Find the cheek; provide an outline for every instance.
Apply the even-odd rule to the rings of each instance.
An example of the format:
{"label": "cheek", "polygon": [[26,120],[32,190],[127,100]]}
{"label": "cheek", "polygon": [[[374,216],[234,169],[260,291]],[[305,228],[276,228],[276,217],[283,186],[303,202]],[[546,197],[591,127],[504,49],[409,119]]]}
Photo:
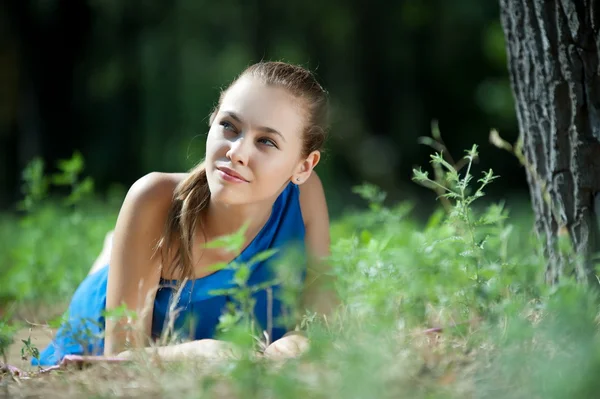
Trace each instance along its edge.
{"label": "cheek", "polygon": [[260,188],[270,192],[278,189],[283,184],[288,181],[293,173],[294,165],[288,158],[282,157],[274,157],[267,161],[259,163],[257,162],[254,169],[256,174],[260,179]]}
{"label": "cheek", "polygon": [[212,156],[218,153],[223,151],[226,144],[225,140],[220,140],[217,136],[213,134],[209,134],[207,138],[206,145],[206,156],[207,158]]}
{"label": "cheek", "polygon": [[290,168],[290,162],[288,157],[284,155],[280,154],[272,154],[258,153],[254,160],[253,168],[260,170],[261,174],[271,175],[275,176],[287,173]]}

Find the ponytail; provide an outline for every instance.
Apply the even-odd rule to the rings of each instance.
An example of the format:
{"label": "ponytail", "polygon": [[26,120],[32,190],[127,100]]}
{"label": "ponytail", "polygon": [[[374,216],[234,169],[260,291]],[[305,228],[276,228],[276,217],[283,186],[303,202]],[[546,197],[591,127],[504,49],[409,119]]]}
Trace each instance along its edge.
{"label": "ponytail", "polygon": [[175,278],[181,281],[187,278],[194,279],[194,268],[192,262],[192,258],[194,239],[194,234],[200,222],[198,216],[208,205],[210,198],[210,193],[206,173],[205,164],[203,160],[189,172],[189,176],[180,182],[175,189],[162,236],[158,242],[157,249],[160,253],[162,265],[167,271],[168,275],[176,276]]}

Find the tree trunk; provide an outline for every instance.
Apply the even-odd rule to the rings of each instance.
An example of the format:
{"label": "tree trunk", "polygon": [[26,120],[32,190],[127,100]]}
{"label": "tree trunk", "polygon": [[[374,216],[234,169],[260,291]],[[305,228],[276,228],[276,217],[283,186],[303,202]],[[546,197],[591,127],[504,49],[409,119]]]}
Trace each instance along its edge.
{"label": "tree trunk", "polygon": [[[600,212],[600,59],[600,0],[500,0],[501,16],[508,55],[508,66],[516,107],[532,202],[536,217],[536,228],[543,240],[548,261],[546,276],[548,282],[556,283],[560,276],[574,273],[578,280],[598,284],[594,267],[594,255],[599,249],[600,234],[597,216]],[[564,251],[563,243],[568,243],[574,252]]]}

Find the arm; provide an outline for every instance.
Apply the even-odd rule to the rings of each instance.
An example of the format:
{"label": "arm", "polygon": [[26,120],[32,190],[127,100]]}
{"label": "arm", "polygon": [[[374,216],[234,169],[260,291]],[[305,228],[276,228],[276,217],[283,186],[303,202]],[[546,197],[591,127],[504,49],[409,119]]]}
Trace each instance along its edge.
{"label": "arm", "polygon": [[[147,356],[156,357],[163,361],[178,361],[196,359],[216,359],[239,358],[241,355],[241,351],[234,344],[224,341],[212,339],[201,339],[168,346],[152,347],[145,347],[142,352]],[[128,350],[119,354],[115,359],[126,360],[131,360],[136,358],[136,351]]]}
{"label": "arm", "polygon": [[[305,239],[308,255],[308,267],[301,302],[301,309],[306,309],[320,314],[331,315],[339,303],[334,285],[334,277],[329,266],[325,260],[330,254],[329,216],[323,188],[320,180],[314,171],[300,188],[300,203],[305,226]],[[264,351],[264,357],[272,359],[282,359],[299,356],[309,348],[309,341],[303,332],[297,331],[290,331],[278,340],[270,344]]]}
{"label": "arm", "polygon": [[315,171],[300,188],[300,202],[306,230],[305,239],[308,251],[308,266],[303,295],[301,303],[303,307],[321,314],[330,315],[340,302],[333,286],[335,279],[331,272],[331,267],[325,262],[330,253],[329,215],[325,196],[322,184]]}
{"label": "arm", "polygon": [[128,192],[119,213],[115,229],[108,276],[106,303],[106,309],[111,310],[124,304],[127,308],[137,312],[139,323],[133,327],[137,329],[134,333],[126,328],[127,319],[115,320],[107,317],[104,355],[111,356],[123,350],[127,341],[134,347],[145,346],[147,338],[150,334],[153,302],[160,275],[160,256],[154,253],[154,247],[161,235],[173,192],[176,182],[166,174],[150,173],[134,183]]}

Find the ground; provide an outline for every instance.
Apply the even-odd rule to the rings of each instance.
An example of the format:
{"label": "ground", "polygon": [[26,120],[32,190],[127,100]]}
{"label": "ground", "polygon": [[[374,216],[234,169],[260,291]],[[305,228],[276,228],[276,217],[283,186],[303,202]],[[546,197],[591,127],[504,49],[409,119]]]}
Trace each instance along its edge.
{"label": "ground", "polygon": [[45,327],[32,327],[31,330],[27,328],[19,330],[15,336],[13,344],[9,348],[8,354],[7,356],[9,364],[24,369],[28,369],[30,364],[30,359],[24,360],[21,357],[21,350],[24,345],[22,341],[31,337],[31,344],[37,348],[41,352],[49,343],[55,331]]}

